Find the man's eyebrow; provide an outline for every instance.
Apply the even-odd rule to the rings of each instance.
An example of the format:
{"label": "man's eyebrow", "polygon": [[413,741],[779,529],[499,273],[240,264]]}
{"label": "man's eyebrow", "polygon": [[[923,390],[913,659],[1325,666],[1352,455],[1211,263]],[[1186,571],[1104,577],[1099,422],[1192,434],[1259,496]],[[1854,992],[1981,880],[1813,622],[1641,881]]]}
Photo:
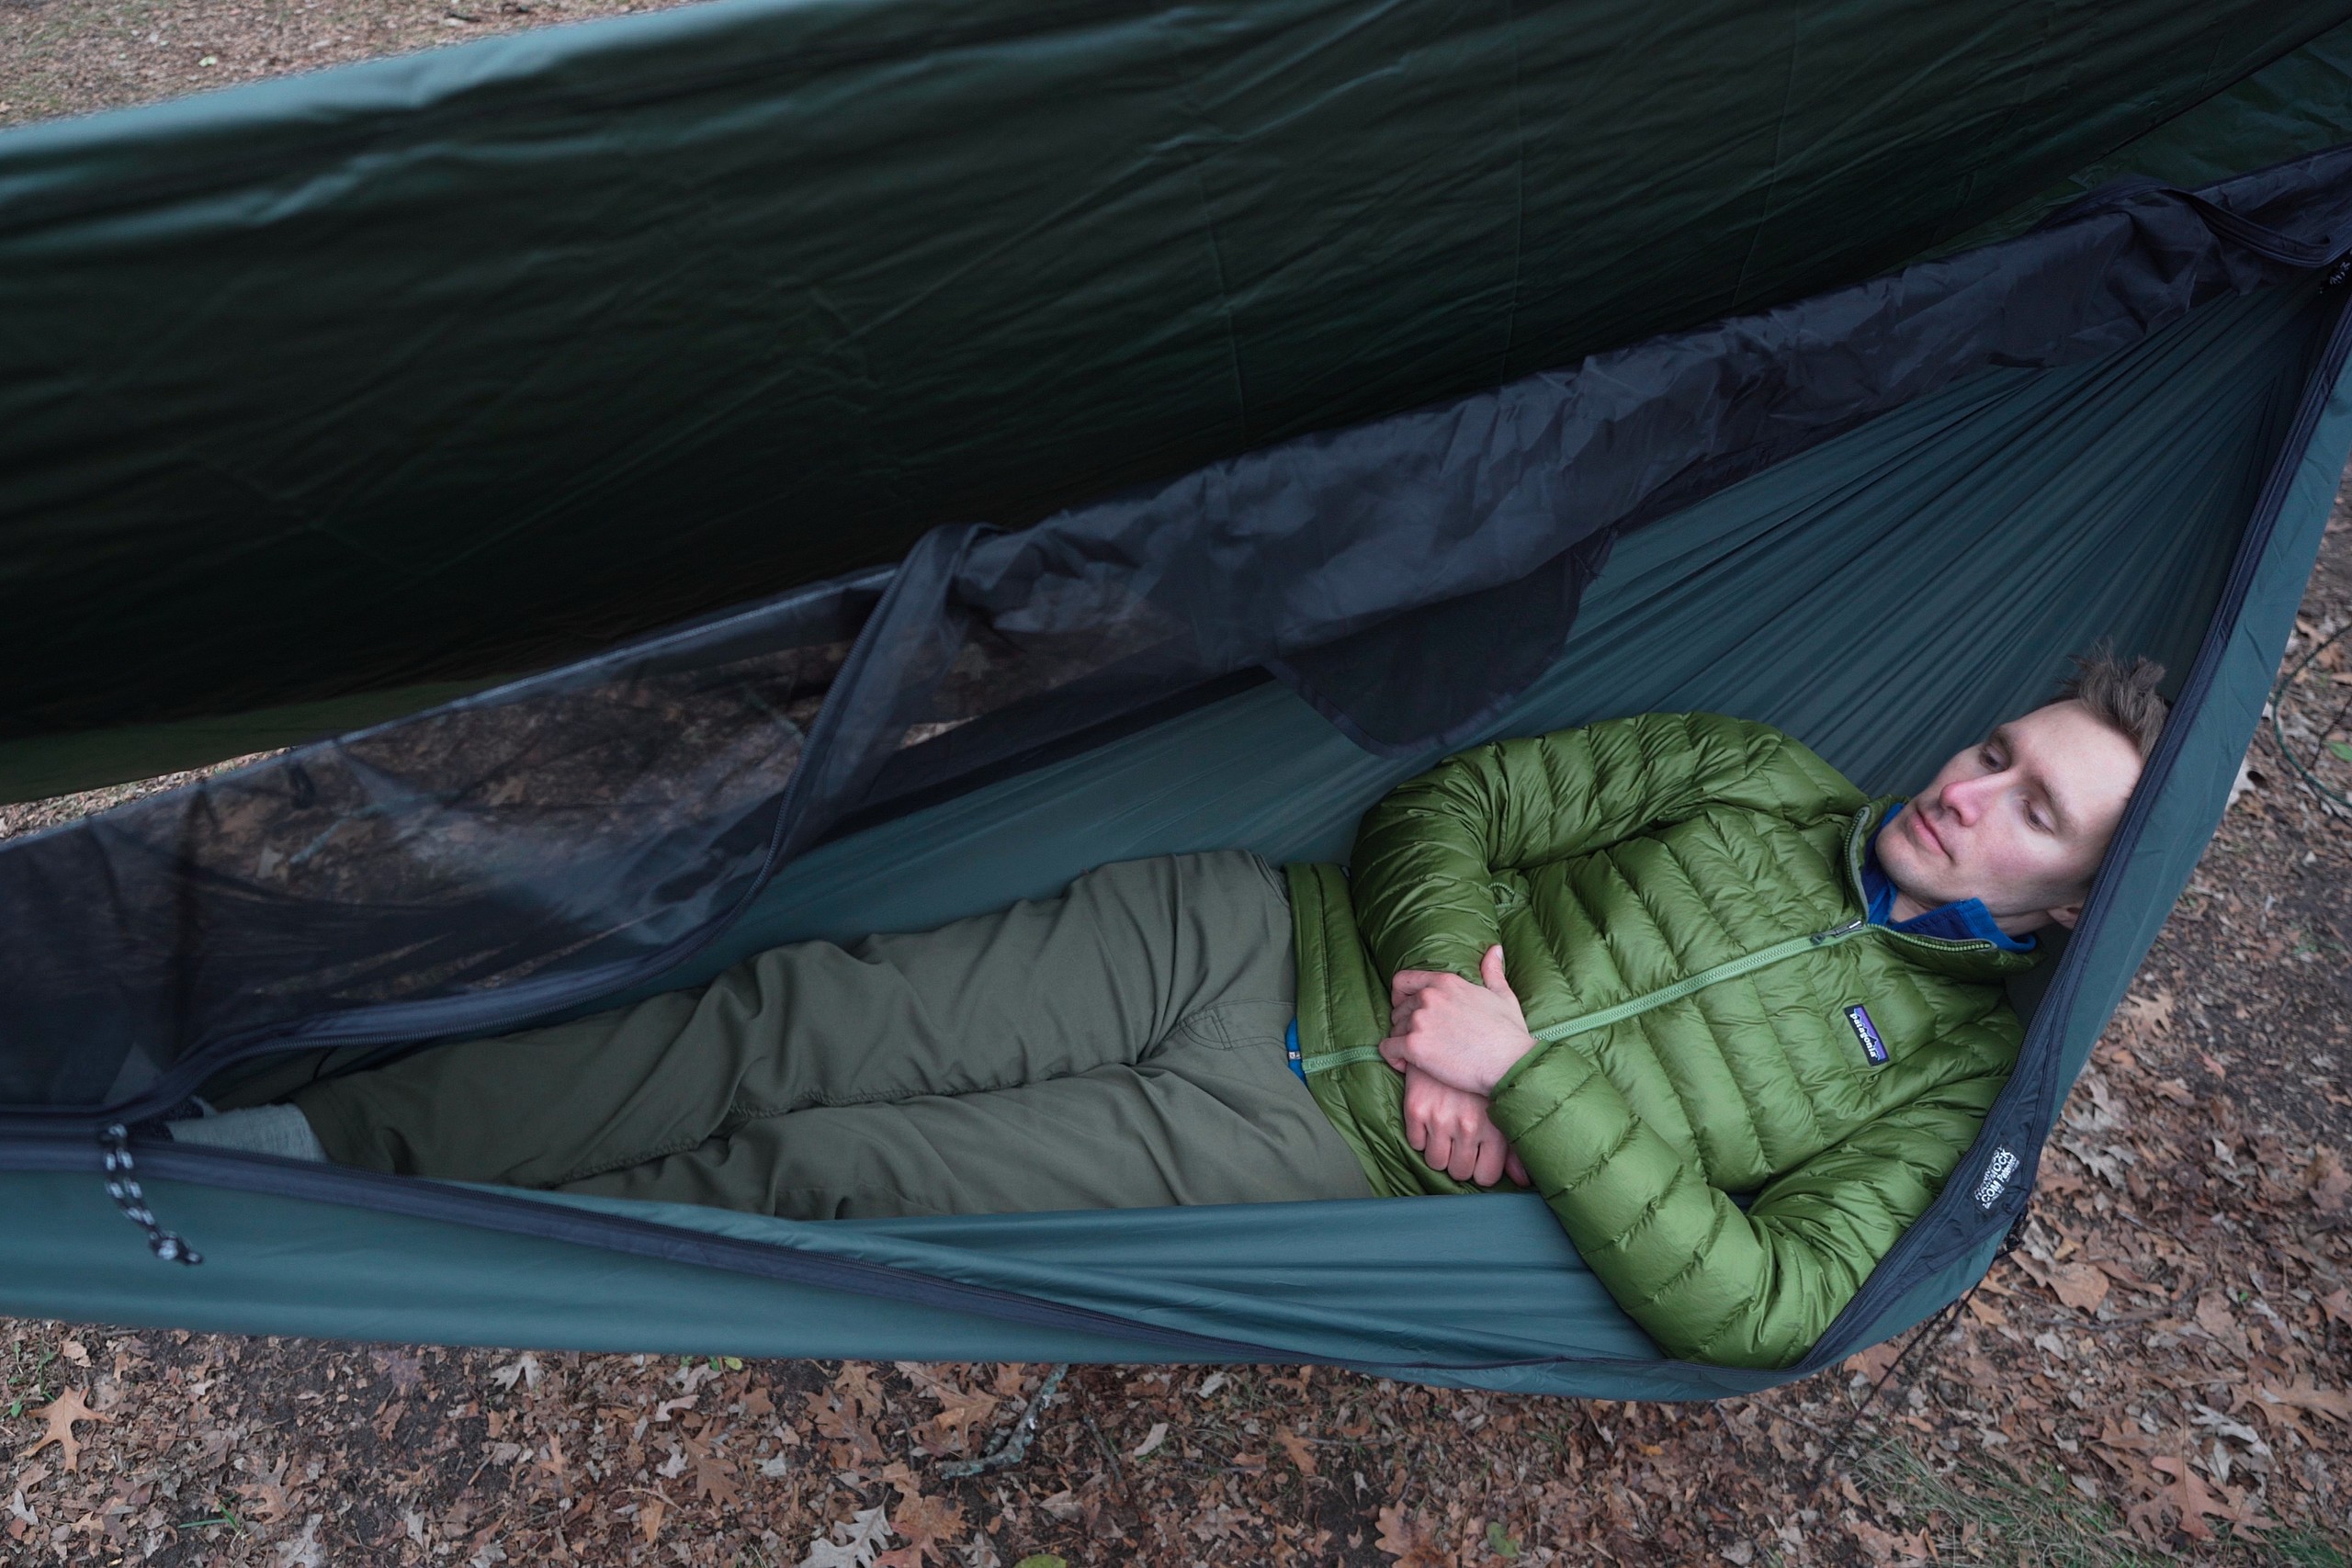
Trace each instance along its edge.
{"label": "man's eyebrow", "polygon": [[[2049,804],[2060,830],[2072,834],[2080,819],[2066,805],[2060,794],[2052,788],[2047,774],[2036,768],[2029,773],[2030,781]],[[2018,751],[2009,724],[2004,723],[1992,731],[1988,740],[2007,752],[2013,762],[2018,759]]]}

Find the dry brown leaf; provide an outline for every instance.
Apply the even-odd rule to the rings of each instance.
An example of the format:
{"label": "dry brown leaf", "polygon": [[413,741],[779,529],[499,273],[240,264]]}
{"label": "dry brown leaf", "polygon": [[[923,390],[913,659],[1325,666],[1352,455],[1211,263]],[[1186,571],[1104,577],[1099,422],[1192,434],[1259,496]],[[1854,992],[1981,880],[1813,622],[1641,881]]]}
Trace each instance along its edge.
{"label": "dry brown leaf", "polygon": [[2333,1149],[2321,1147],[2302,1173],[2302,1181],[2313,1202],[2323,1213],[2333,1213],[2346,1207],[2347,1196],[2352,1196],[2352,1171],[2347,1171]]}
{"label": "dry brown leaf", "polygon": [[387,1381],[395,1393],[405,1393],[414,1389],[423,1379],[423,1366],[421,1356],[406,1351],[371,1351],[371,1361],[376,1369]]}
{"label": "dry brown leaf", "polygon": [[1305,1477],[1315,1477],[1317,1473],[1317,1465],[1311,1445],[1290,1429],[1283,1428],[1276,1433],[1274,1441]]}
{"label": "dry brown leaf", "polygon": [[983,1391],[968,1390],[952,1379],[934,1372],[922,1362],[895,1363],[919,1393],[937,1401],[942,1410],[918,1428],[918,1438],[926,1450],[934,1453],[964,1453],[974,1446],[975,1432],[985,1430],[999,1407],[999,1396]]}
{"label": "dry brown leaf", "polygon": [[2267,1403],[2309,1410],[2352,1425],[2352,1393],[2318,1388],[2306,1379],[2288,1387],[2264,1385],[2258,1391],[2258,1396]]}
{"label": "dry brown leaf", "polygon": [[2130,1477],[2136,1470],[2131,1455],[2153,1453],[2155,1447],[2154,1439],[2137,1427],[2121,1423],[2110,1416],[2106,1421],[2099,1436],[2093,1439],[2091,1445],[2097,1455],[2120,1473]]}
{"label": "dry brown leaf", "polygon": [[668,1508],[667,1499],[660,1495],[648,1494],[641,1501],[636,1522],[639,1531],[646,1543],[650,1544],[656,1540]]}
{"label": "dry brown leaf", "polygon": [[774,1413],[775,1405],[773,1399],[764,1388],[754,1387],[746,1393],[743,1403],[745,1413],[754,1418],[764,1418]]}
{"label": "dry brown leaf", "polygon": [[881,1473],[899,1493],[899,1504],[891,1513],[891,1528],[909,1544],[876,1557],[876,1568],[922,1568],[924,1562],[954,1562],[953,1543],[967,1529],[962,1506],[922,1494],[919,1481],[903,1462],[894,1462]]}
{"label": "dry brown leaf", "polygon": [[2175,1010],[2175,999],[2168,990],[2159,988],[2144,995],[2135,993],[2127,997],[2120,1010],[2125,1020],[2135,1029],[2160,1032],[2169,1028]]}
{"label": "dry brown leaf", "polygon": [[2094,1314],[2107,1297],[2110,1285],[2108,1275],[2095,1264],[2076,1262],[2052,1265],[2047,1269],[2047,1282],[2061,1303],[2069,1307],[2088,1314]]}
{"label": "dry brown leaf", "polygon": [[818,1433],[844,1446],[849,1466],[855,1467],[882,1459],[882,1446],[853,1399],[829,1395],[820,1402],[814,1419]]}
{"label": "dry brown leaf", "polygon": [[2179,1528],[2195,1540],[2212,1540],[2212,1530],[2202,1520],[2208,1515],[2244,1524],[2256,1522],[2244,1517],[2244,1511],[2214,1497],[2194,1467],[2177,1457],[2159,1456],[2151,1461],[2152,1468],[2174,1478],[2173,1485],[2164,1488],[2161,1496],[2179,1515]]}
{"label": "dry brown leaf", "polygon": [[683,1438],[683,1446],[693,1469],[697,1496],[710,1501],[723,1507],[740,1501],[734,1466],[730,1461],[712,1450],[709,1444],[693,1437]]}
{"label": "dry brown leaf", "polygon": [[1379,1532],[1374,1544],[1380,1551],[1397,1559],[1397,1568],[1448,1568],[1445,1559],[1424,1529],[1400,1504],[1377,1510],[1376,1517]]}
{"label": "dry brown leaf", "polygon": [[104,1422],[112,1418],[89,1408],[78,1389],[67,1388],[51,1404],[27,1412],[48,1422],[44,1434],[17,1456],[20,1461],[53,1444],[60,1448],[65,1471],[77,1471],[83,1443],[75,1438],[72,1428],[76,1421]]}
{"label": "dry brown leaf", "polygon": [[2153,1545],[2166,1544],[2160,1522],[2167,1506],[2166,1499],[2153,1496],[2126,1505],[2125,1514],[2127,1525],[2135,1536]]}
{"label": "dry brown leaf", "polygon": [[90,1357],[87,1349],[81,1342],[68,1337],[61,1343],[60,1352],[68,1362],[85,1369],[90,1366]]}
{"label": "dry brown leaf", "polygon": [[273,1471],[258,1473],[255,1482],[236,1486],[235,1491],[248,1501],[248,1516],[254,1519],[266,1522],[286,1517],[291,1509],[290,1489],[284,1484],[288,1461],[282,1458]]}
{"label": "dry brown leaf", "polygon": [[1902,1347],[1894,1339],[1873,1346],[1849,1358],[1845,1365],[1847,1370],[1875,1380],[1884,1375],[1888,1369],[1902,1353]]}
{"label": "dry brown leaf", "polygon": [[2326,1316],[2352,1327],[2352,1288],[2340,1288],[2319,1300],[2319,1303]]}
{"label": "dry brown leaf", "polygon": [[1864,1518],[1851,1516],[1840,1521],[1873,1563],[1891,1563],[1896,1560],[1905,1544],[1901,1539]]}

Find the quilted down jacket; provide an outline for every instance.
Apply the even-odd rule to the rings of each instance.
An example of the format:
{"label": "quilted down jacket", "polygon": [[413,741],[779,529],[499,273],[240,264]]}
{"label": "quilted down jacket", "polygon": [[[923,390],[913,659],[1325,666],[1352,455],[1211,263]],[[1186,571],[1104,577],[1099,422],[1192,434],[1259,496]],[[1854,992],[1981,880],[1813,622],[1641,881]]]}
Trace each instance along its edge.
{"label": "quilted down jacket", "polygon": [[1310,1086],[1381,1191],[1396,1195],[1472,1190],[1424,1164],[1402,1132],[1402,1079],[1380,1059],[1391,976],[1402,969],[1450,971],[1476,980],[1483,952],[1497,942],[1537,1043],[1496,1086],[1489,1111],[1589,1268],[1669,1356],[1720,1364],[1781,1367],[1802,1357],[1952,1172],[2013,1066],[2022,1033],[2001,982],[2033,961],[1990,944],[1900,933],[1866,922],[1860,865],[1870,830],[1896,802],[1870,800],[1795,739],[1747,720],[1693,714],[1642,716],[1464,751],[1394,791],[1362,820],[1349,874],[1331,865],[1290,866],[1299,971],[1299,1029]]}

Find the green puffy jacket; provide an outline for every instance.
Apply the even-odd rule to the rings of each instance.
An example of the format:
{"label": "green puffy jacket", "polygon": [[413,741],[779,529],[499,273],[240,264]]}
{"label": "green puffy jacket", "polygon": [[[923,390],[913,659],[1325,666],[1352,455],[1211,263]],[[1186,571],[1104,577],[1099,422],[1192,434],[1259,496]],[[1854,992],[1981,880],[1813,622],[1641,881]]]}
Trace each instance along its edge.
{"label": "green puffy jacket", "polygon": [[1905,934],[1866,923],[1860,872],[1869,832],[1893,802],[1869,800],[1798,740],[1750,721],[1694,714],[1648,715],[1473,749],[1402,785],[1365,815],[1353,847],[1352,882],[1335,865],[1290,866],[1298,957],[1300,1035],[1311,1088],[1380,1190],[1392,1195],[1472,1190],[1424,1164],[1402,1132],[1402,1079],[1379,1058],[1394,972],[1448,971],[1476,980],[1482,953],[1497,941],[1537,1044],[1496,1087],[1489,1110],[1592,1271],[1668,1355],[1722,1364],[1778,1368],[1802,1357],[1954,1169],[2013,1066],[2022,1033],[2000,982],[2033,961],[1989,944]]}

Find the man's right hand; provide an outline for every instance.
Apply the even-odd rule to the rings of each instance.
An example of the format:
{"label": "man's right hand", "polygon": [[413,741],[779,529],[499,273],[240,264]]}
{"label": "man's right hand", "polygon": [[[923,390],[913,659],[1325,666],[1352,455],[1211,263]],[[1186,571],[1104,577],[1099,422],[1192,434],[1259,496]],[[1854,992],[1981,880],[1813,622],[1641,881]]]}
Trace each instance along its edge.
{"label": "man's right hand", "polygon": [[1442,1083],[1415,1069],[1406,1069],[1403,1100],[1404,1124],[1408,1141],[1432,1168],[1442,1170],[1455,1179],[1487,1188],[1506,1174],[1520,1186],[1531,1185],[1525,1168],[1488,1114],[1487,1099]]}

